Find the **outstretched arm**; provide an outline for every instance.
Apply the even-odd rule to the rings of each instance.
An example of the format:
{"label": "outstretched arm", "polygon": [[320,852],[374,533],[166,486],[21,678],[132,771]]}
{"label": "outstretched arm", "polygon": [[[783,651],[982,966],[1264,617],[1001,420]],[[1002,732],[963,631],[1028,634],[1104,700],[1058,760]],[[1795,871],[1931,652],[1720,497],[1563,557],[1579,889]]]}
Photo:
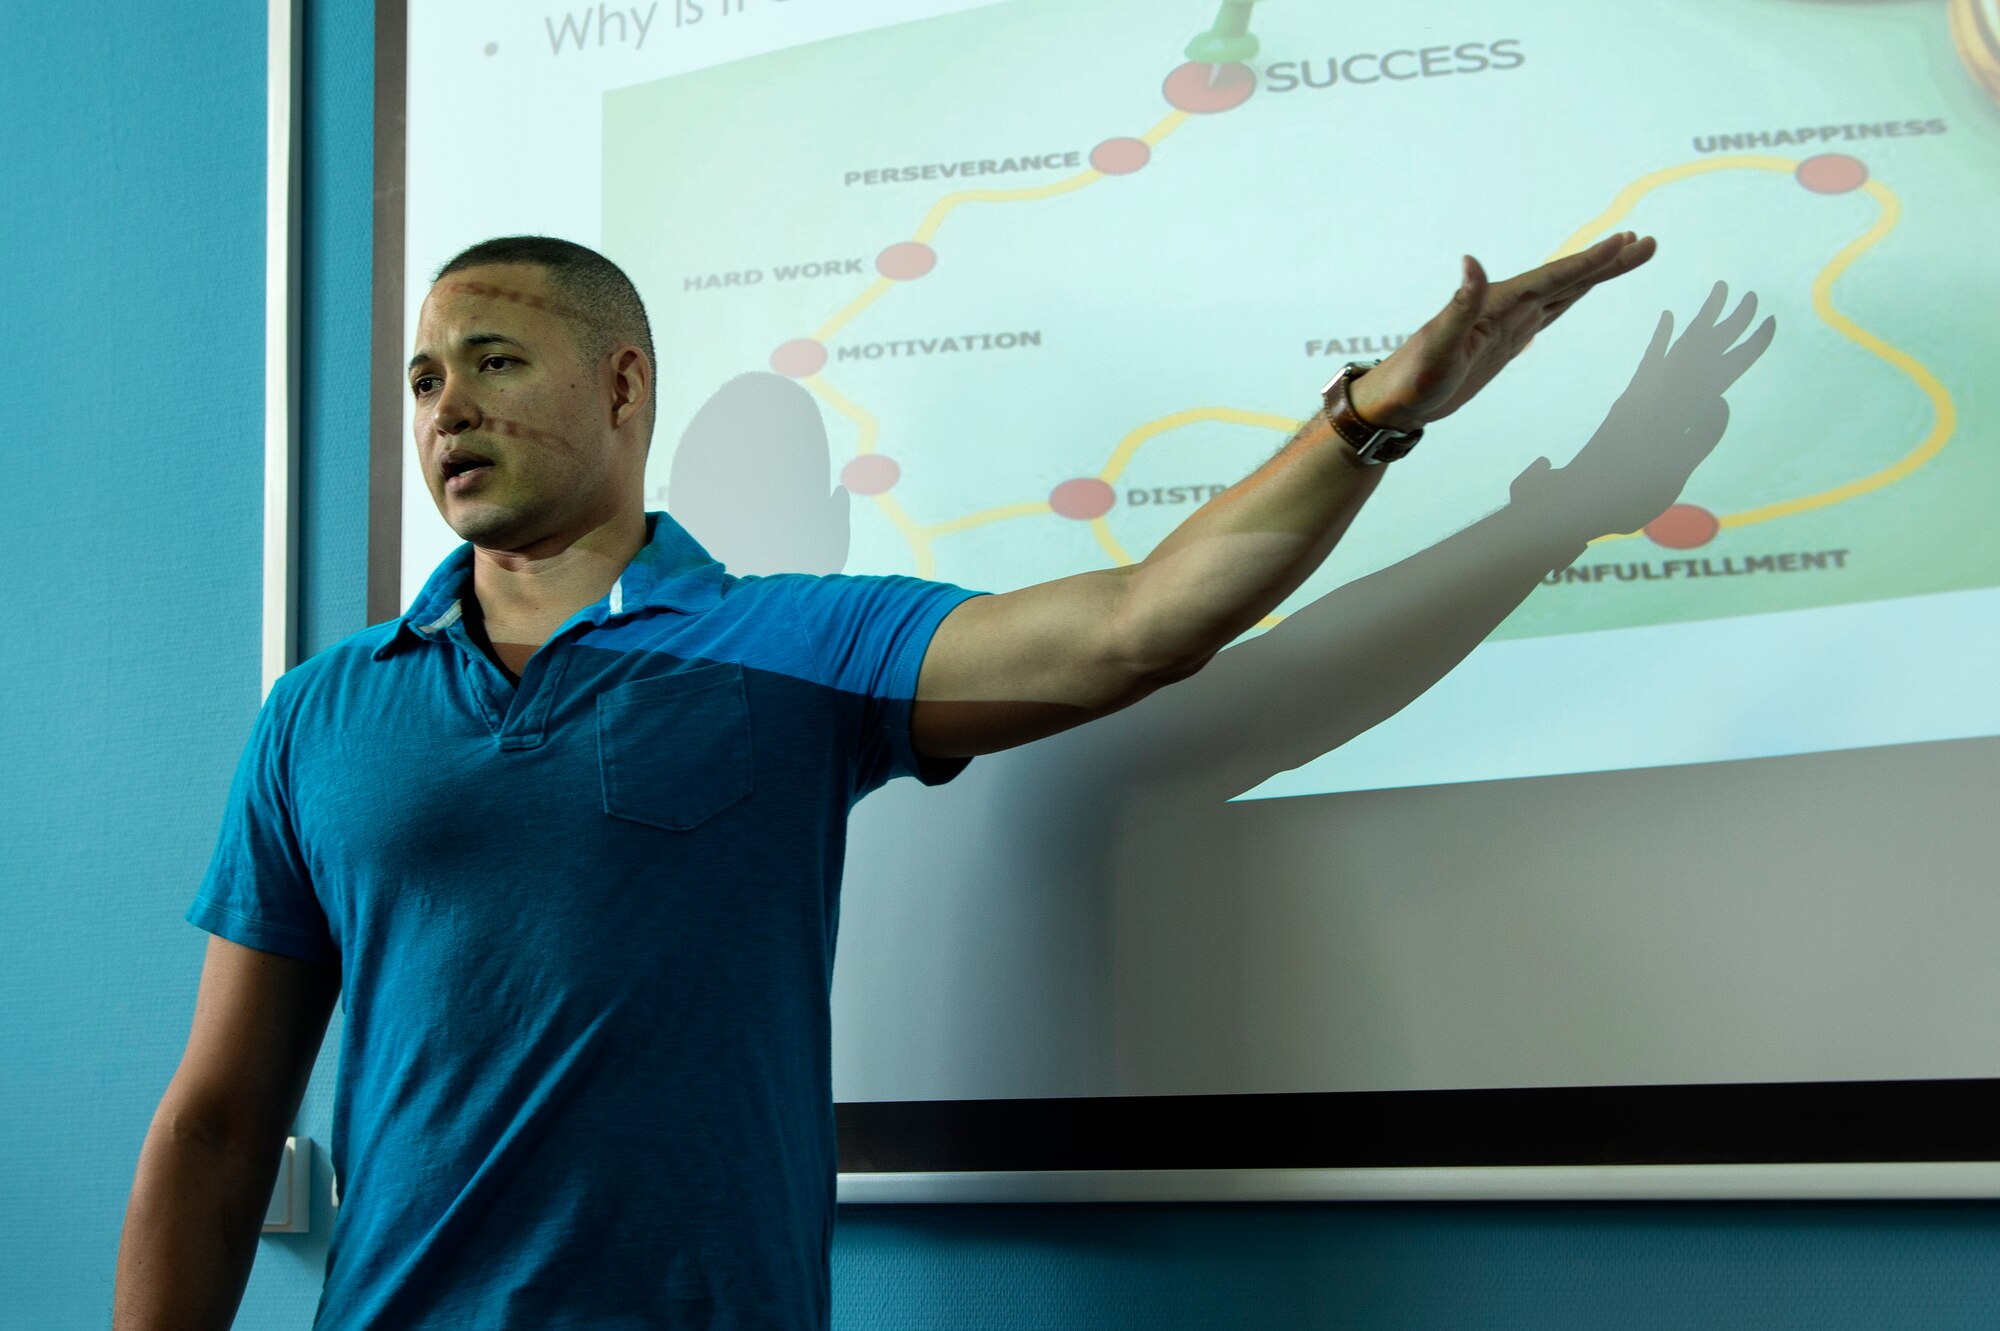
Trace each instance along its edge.
{"label": "outstretched arm", "polygon": [[1726,316],[1727,288],[1719,282],[1676,340],[1672,313],[1663,313],[1630,380],[1581,451],[1561,469],[1538,457],[1512,482],[1509,504],[1414,555],[1336,588],[1287,615],[1274,629],[1230,646],[1195,677],[1111,723],[1100,739],[1132,777],[1168,783],[1185,797],[1227,801],[1281,772],[1310,763],[1398,712],[1460,664],[1552,571],[1567,567],[1599,534],[1633,532],[1667,508],[1723,437],[1730,416],[1726,393],[1770,347],[1777,327],[1772,317],[1750,331],[1758,303],[1751,292]]}
{"label": "outstretched arm", "polygon": [[[1386,469],[1361,465],[1318,410],[1303,427],[1270,461],[1191,515],[1137,565],[1082,574],[963,603],[940,624],[925,658],[911,721],[913,741],[921,754],[947,756],[991,753],[1044,737],[1133,704],[1168,682],[1187,677],[1279,604],[1323,563]],[[1655,242],[1628,232],[1503,282],[1490,284],[1476,260],[1466,259],[1464,283],[1443,309],[1376,369],[1352,383],[1352,404],[1364,421],[1405,431],[1423,426],[1462,407],[1543,329],[1597,284],[1639,267],[1653,255]]]}

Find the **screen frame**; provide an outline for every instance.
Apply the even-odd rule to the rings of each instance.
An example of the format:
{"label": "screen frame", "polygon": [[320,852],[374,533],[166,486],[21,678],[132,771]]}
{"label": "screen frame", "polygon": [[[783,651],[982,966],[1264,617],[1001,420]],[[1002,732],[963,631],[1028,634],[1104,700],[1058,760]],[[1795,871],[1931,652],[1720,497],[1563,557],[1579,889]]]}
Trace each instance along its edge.
{"label": "screen frame", "polygon": [[[2000,1156],[1988,1127],[2000,1112],[2000,1078],[1934,1080],[1559,1087],[1244,1095],[836,1103],[841,1202],[1059,1202],[1986,1199],[2000,1197]],[[408,7],[405,0],[376,0],[367,622],[381,623],[401,613],[402,389]],[[273,273],[297,273],[297,41],[275,27],[298,0],[271,0],[272,192],[274,211],[266,263]],[[291,452],[267,453],[266,514],[296,507],[296,409],[291,375],[269,381],[266,421],[290,421],[282,435]],[[292,276],[268,286],[267,326],[294,366],[299,338]],[[295,580],[297,554],[290,523],[267,522],[268,566]],[[294,640],[291,597],[266,598],[266,642]],[[291,130],[280,153],[278,99],[283,96]]]}

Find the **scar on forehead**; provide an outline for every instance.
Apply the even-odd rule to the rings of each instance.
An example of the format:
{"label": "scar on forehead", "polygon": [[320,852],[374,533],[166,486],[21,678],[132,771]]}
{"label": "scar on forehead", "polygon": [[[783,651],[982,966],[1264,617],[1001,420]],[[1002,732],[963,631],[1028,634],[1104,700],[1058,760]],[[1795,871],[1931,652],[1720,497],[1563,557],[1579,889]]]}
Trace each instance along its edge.
{"label": "scar on forehead", "polygon": [[438,290],[499,299],[530,308],[555,313],[567,318],[579,318],[579,312],[569,305],[532,293],[488,283],[462,279],[452,279],[438,285]]}

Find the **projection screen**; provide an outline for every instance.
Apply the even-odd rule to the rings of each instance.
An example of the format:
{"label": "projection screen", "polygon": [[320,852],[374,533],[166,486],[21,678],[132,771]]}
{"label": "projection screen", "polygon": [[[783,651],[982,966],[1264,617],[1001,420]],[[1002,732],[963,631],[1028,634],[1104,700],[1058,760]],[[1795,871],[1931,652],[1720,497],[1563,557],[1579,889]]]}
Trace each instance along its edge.
{"label": "projection screen", "polygon": [[1342,363],[1388,356],[1451,295],[1463,253],[1504,277],[1628,228],[1660,240],[1652,263],[1582,301],[1390,474],[1321,570],[1198,674],[1100,722],[992,756],[940,788],[895,781],[853,811],[833,998],[843,1199],[1997,1195],[2000,984],[2000,535],[2000,327],[2000,11],[1992,0],[1688,0],[1608,7],[1577,0],[1377,5],[1279,0],[642,0],[626,6],[410,1],[380,7],[372,620],[395,615],[456,542],[417,474],[402,361],[430,275],[459,248],[495,234],[557,234],[601,249],[636,280],[657,341],[659,410],[646,491],[735,573],[910,574],[998,593],[1143,558],[1178,524],[1277,451]]}

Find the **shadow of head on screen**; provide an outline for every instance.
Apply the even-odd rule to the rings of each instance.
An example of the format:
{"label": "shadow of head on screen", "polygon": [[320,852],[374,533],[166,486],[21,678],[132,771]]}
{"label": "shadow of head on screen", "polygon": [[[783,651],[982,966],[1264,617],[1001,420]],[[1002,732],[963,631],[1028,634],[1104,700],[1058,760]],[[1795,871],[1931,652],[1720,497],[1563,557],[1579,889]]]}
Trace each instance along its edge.
{"label": "shadow of head on screen", "polygon": [[686,427],[670,466],[668,509],[709,552],[737,576],[783,572],[822,574],[840,572],[848,558],[850,499],[845,488],[831,487],[828,444],[819,409],[809,393],[792,380],[767,372],[740,375],[717,389]]}
{"label": "shadow of head on screen", "polygon": [[[1253,806],[1227,800],[1329,752],[1402,710],[1466,657],[1551,572],[1569,566],[1597,536],[1637,531],[1669,507],[1726,432],[1726,391],[1765,353],[1776,331],[1770,318],[1745,337],[1757,309],[1753,292],[1725,316],[1721,282],[1678,339],[1665,312],[1629,381],[1588,441],[1561,469],[1540,457],[1514,480],[1505,506],[1412,556],[1335,589],[1128,709],[1006,752],[982,756],[943,788],[895,781],[860,803],[852,813],[840,980],[845,1011],[869,1033],[872,1050],[861,1097],[1168,1093],[1185,1067],[1259,1064],[1227,994],[1253,981],[1259,950],[1213,904],[1230,886],[1300,876],[1300,858],[1268,835],[1231,835],[1231,821]],[[848,543],[846,491],[828,488],[827,439],[811,395],[790,380],[762,372],[731,379],[694,417],[675,456],[668,507],[733,573],[838,572]],[[1287,818],[1312,819],[1321,796],[1279,801]],[[1339,865],[1313,861],[1314,887],[1339,887]]]}

